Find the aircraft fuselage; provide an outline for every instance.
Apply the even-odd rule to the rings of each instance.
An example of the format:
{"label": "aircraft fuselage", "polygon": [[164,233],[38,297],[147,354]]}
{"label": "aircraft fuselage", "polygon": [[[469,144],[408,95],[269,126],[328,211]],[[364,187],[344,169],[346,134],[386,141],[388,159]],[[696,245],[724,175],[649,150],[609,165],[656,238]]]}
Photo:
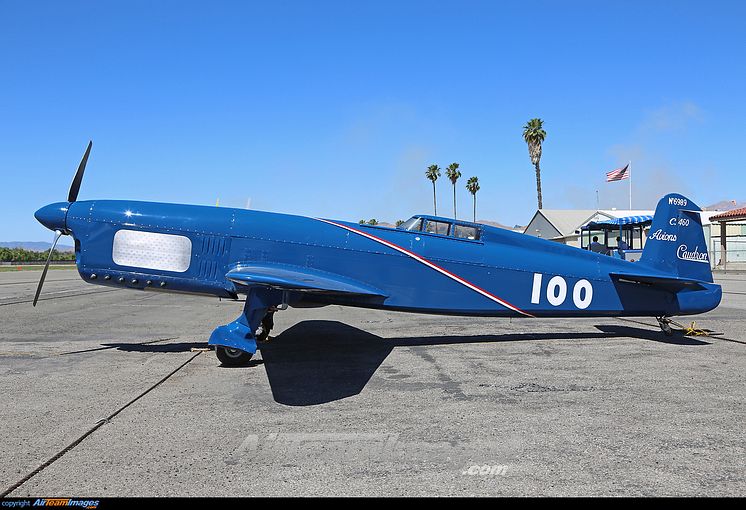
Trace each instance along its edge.
{"label": "aircraft fuselage", "polygon": [[704,283],[694,299],[658,286],[611,277],[611,274],[629,271],[649,273],[652,277],[666,276],[653,268],[482,224],[478,240],[337,221],[240,209],[130,201],[95,200],[70,203],[66,215],[66,227],[74,235],[79,273],[87,282],[115,287],[196,293],[232,298],[243,291],[225,275],[241,265],[262,264],[305,269],[355,282],[380,291],[378,296],[292,290],[284,294],[290,305],[337,304],[426,313],[484,316],[665,316],[701,313],[717,306],[721,295],[720,286]]}

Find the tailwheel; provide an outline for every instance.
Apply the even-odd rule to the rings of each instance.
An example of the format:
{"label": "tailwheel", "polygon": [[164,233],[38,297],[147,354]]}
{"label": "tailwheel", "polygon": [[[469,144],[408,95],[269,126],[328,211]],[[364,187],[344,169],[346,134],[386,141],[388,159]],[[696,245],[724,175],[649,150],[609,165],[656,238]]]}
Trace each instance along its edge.
{"label": "tailwheel", "polygon": [[656,317],[657,320],[661,329],[666,336],[673,336],[673,331],[671,327],[672,322],[669,318],[665,317]]}
{"label": "tailwheel", "polygon": [[216,346],[216,355],[223,366],[234,367],[245,366],[251,359],[254,354],[238,349],[220,346]]}

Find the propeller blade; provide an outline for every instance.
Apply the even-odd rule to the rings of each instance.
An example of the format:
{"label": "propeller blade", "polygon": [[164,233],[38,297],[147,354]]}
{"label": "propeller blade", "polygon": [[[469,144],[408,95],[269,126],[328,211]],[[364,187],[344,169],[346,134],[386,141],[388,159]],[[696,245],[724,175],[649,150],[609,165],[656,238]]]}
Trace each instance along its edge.
{"label": "propeller blade", "polygon": [[87,162],[92,146],[92,141],[89,141],[89,143],[75,175],[70,188],[68,198],[68,202],[75,202],[77,199],[80,187]]}
{"label": "propeller blade", "polygon": [[56,235],[54,239],[53,243],[50,249],[48,257],[39,282],[33,302],[33,306],[35,307],[37,303],[48,269],[50,264],[52,253],[54,250],[59,239],[63,235],[61,231],[56,231]]}

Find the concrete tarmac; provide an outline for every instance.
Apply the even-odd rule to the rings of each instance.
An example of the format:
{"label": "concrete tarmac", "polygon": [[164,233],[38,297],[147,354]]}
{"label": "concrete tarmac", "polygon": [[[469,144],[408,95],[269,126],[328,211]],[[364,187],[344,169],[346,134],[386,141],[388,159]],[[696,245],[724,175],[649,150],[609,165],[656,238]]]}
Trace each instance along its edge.
{"label": "concrete tarmac", "polygon": [[680,319],[723,334],[713,337],[663,336],[654,319],[473,319],[384,312],[331,306],[317,309],[291,309],[276,314],[273,335],[247,368],[222,368],[213,352],[202,352],[211,330],[238,317],[243,303],[200,297],[98,287],[83,282],[74,270],[50,271],[39,306],[30,306],[40,272],[0,272],[0,407],[2,411],[0,491],[12,496],[170,496],[433,495],[556,496],[681,495],[746,496],[746,275],[718,276],[725,292],[721,307],[705,315]]}

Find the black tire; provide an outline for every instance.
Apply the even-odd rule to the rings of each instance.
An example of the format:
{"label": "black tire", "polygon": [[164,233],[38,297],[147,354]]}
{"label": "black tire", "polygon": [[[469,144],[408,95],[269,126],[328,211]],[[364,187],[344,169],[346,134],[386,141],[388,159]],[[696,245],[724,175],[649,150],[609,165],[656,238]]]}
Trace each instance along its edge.
{"label": "black tire", "polygon": [[252,359],[253,354],[248,352],[237,349],[229,348],[221,346],[216,346],[216,353],[217,357],[223,366],[233,367],[244,366]]}

